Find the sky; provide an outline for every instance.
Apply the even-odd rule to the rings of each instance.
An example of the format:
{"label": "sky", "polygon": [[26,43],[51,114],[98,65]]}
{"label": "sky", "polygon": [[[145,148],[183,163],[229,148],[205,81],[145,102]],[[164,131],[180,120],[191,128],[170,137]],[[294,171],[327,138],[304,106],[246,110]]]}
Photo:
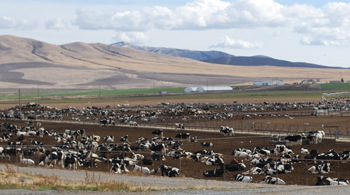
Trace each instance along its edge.
{"label": "sky", "polygon": [[313,63],[327,66],[350,67],[350,0],[342,1],[310,0],[306,1],[296,0],[0,0],[0,35],[12,35],[34,39],[58,45],[75,42],[98,43],[110,44],[121,41],[129,42],[136,45],[145,46],[163,47],[205,51],[212,50],[222,51],[237,56],[249,56],[262,55],[288,61]]}

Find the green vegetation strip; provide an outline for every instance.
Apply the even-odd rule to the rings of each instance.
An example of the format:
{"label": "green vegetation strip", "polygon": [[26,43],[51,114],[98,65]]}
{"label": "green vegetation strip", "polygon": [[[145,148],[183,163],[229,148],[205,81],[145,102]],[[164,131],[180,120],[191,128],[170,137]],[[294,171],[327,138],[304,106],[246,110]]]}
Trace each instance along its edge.
{"label": "green vegetation strip", "polygon": [[318,85],[322,88],[327,89],[346,89],[350,90],[350,83],[328,83],[326,84],[322,84]]}

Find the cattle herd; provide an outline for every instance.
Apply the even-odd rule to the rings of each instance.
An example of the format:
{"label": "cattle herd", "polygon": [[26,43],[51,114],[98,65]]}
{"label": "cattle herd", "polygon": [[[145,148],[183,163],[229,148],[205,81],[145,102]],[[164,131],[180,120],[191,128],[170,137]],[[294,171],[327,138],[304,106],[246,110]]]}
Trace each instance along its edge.
{"label": "cattle herd", "polygon": [[[191,104],[185,104],[181,103],[172,105],[163,103],[153,107],[140,105],[133,107],[125,105],[115,107],[107,106],[103,108],[90,106],[82,108],[71,107],[60,109],[33,103],[1,110],[0,116],[2,120],[0,142],[0,162],[17,163],[30,166],[38,166],[61,169],[95,169],[108,166],[108,171],[118,174],[138,173],[175,177],[181,174],[197,178],[212,179],[229,179],[240,182],[275,184],[295,184],[287,181],[295,174],[310,177],[310,181],[316,181],[311,185],[348,185],[347,174],[342,178],[334,177],[339,169],[348,166],[350,159],[350,154],[343,145],[337,148],[343,150],[336,152],[331,145],[325,144],[325,133],[322,129],[314,130],[298,134],[281,135],[271,134],[260,137],[253,135],[238,135],[234,128],[220,123],[215,131],[211,132],[192,131],[190,127],[191,122],[201,120],[206,122],[234,120],[245,120],[252,117],[275,117],[286,116],[282,112],[297,110],[337,109],[348,110],[348,104],[340,102],[314,102],[264,103],[239,104],[235,102],[231,104],[205,104],[201,103]],[[171,129],[153,128],[144,128],[155,123],[170,124]],[[274,114],[254,114],[255,111],[265,112]],[[190,173],[195,171],[193,167],[197,167],[197,173]],[[144,124],[141,129],[138,124]]]}

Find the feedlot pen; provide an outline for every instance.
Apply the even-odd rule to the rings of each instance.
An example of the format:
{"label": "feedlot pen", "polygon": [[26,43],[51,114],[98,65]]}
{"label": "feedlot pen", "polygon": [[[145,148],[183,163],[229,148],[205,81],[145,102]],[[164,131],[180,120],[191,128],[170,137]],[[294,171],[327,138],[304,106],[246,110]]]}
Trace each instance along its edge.
{"label": "feedlot pen", "polygon": [[[189,158],[175,159],[167,156],[165,161],[160,160],[154,161],[154,165],[146,166],[151,169],[155,169],[161,164],[176,167],[180,169],[180,177],[187,177],[201,179],[212,179],[230,181],[235,181],[233,176],[239,173],[249,170],[252,166],[250,162],[238,157],[232,156],[232,150],[240,148],[244,148],[252,150],[256,147],[268,147],[274,149],[270,144],[270,137],[266,135],[259,135],[258,132],[263,131],[263,134],[267,134],[271,131],[269,129],[252,131],[242,128],[241,133],[238,127],[238,123],[242,124],[249,121],[243,122],[237,122],[236,135],[232,137],[224,137],[218,131],[218,127],[211,129],[207,128],[208,131],[198,131],[182,130],[174,131],[174,128],[169,126],[169,129],[164,128],[164,137],[175,137],[176,134],[183,132],[189,132],[192,136],[198,136],[198,142],[187,142],[183,140],[184,146],[182,147],[184,151],[194,152],[201,150],[211,150],[223,154],[225,163],[230,163],[232,159],[242,160],[247,167],[245,171],[229,172],[224,173],[223,177],[204,177],[202,172],[219,168],[219,166],[208,166],[203,162],[194,162]],[[150,140],[155,136],[150,133],[158,128],[164,127],[164,124],[147,124],[152,127],[143,126],[143,128],[133,128],[122,126],[103,127],[80,122],[81,123],[48,122],[41,121],[42,125],[47,130],[55,129],[59,133],[63,133],[66,129],[75,130],[84,128],[87,135],[97,134],[102,137],[100,143],[103,143],[103,137],[110,135],[115,136],[115,142],[119,145],[124,144],[119,140],[123,135],[128,135],[131,145],[136,145],[133,143],[138,137],[142,136]],[[306,170],[315,163],[312,161],[304,162],[293,164],[294,170],[290,173],[274,175],[272,176],[282,178],[288,185],[315,185],[320,174],[308,174]],[[345,142],[339,142],[333,139],[327,139],[316,145],[301,145],[294,144],[290,146],[294,153],[292,156],[299,154],[302,158],[306,155],[300,154],[301,147],[308,148],[310,152],[313,149],[317,149],[319,153],[326,152],[332,149],[341,154],[346,149],[350,149],[350,144]],[[350,179],[350,167],[348,161],[330,161],[331,167],[331,171],[326,176],[337,178]],[[27,136],[24,145],[15,147],[21,147],[23,150],[35,148],[30,144],[31,140],[42,141],[47,149],[58,144],[53,137],[44,136],[43,138],[31,136]],[[90,171],[100,171],[109,172],[111,167],[110,162],[99,162],[96,168],[86,168],[80,167],[77,169],[86,169]],[[6,158],[0,158],[1,163],[19,164],[19,156],[12,156],[10,161]],[[26,158],[33,159],[38,167],[39,155],[35,154],[24,153]],[[26,121],[4,120],[2,121],[21,126],[27,126]],[[265,175],[252,175],[255,183],[259,183]],[[150,158],[150,153],[147,149],[142,151],[135,151],[135,153],[143,154],[145,157]],[[200,142],[211,142],[215,145],[212,147],[202,147]],[[106,152],[107,157],[113,156],[115,152]],[[19,137],[15,135],[10,140],[16,141]],[[199,126],[194,125],[189,127],[192,130]],[[275,159],[279,156],[271,155],[271,157]],[[61,169],[60,165],[53,168],[56,169]],[[254,134],[244,134],[249,132]],[[126,154],[130,157],[130,152]],[[333,135],[327,135],[331,138]],[[172,147],[169,146],[169,152]],[[131,167],[127,168],[132,171]],[[100,154],[101,151],[95,153]],[[138,165],[142,165],[139,161]],[[7,148],[7,145],[2,146]]]}

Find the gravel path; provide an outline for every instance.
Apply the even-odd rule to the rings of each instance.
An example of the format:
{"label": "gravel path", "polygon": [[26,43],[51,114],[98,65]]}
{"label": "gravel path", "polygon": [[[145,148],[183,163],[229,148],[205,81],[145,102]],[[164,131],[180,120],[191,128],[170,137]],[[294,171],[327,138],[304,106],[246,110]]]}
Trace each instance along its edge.
{"label": "gravel path", "polygon": [[[300,195],[309,194],[327,195],[332,194],[350,194],[350,186],[344,186],[321,187],[311,186],[278,186],[258,184],[250,184],[235,182],[229,182],[210,180],[203,180],[187,178],[172,178],[153,176],[144,177],[140,176],[133,176],[96,172],[89,172],[88,175],[90,177],[94,176],[101,179],[101,181],[111,180],[128,183],[133,185],[152,186],[152,188],[169,188],[168,190],[137,192],[129,192],[125,191],[119,192],[101,192],[79,191],[41,191],[19,190],[1,190],[0,194],[7,195],[13,194],[26,195],[33,194],[37,195],[56,194],[102,195],[125,194],[125,193],[138,195],[155,194],[169,195],[178,194],[203,194],[208,195],[235,194],[239,195],[264,194],[274,195],[275,194],[296,194]],[[22,172],[30,173],[34,175],[40,174],[47,175],[54,175],[63,180],[72,181],[84,181],[86,175],[86,171],[75,171],[52,169],[25,167],[19,167],[13,166],[14,170]],[[0,169],[5,170],[7,166],[3,165],[0,165]]]}

